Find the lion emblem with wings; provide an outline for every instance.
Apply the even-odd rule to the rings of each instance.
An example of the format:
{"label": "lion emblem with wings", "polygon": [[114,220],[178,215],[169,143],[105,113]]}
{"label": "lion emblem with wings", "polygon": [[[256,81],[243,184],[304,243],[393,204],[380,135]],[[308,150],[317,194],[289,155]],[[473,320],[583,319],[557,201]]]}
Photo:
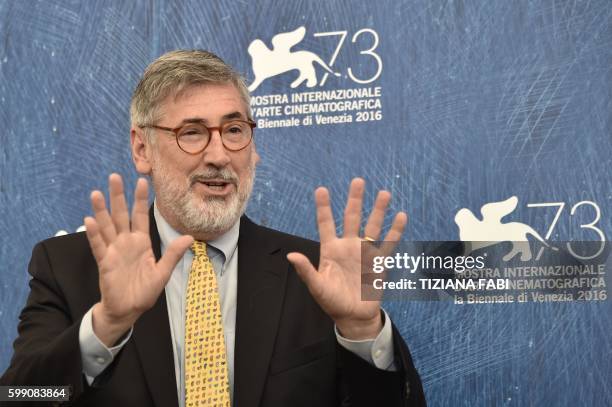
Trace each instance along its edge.
{"label": "lion emblem with wings", "polygon": [[296,88],[305,81],[307,87],[311,88],[317,85],[318,81],[314,64],[315,62],[328,72],[336,76],[340,76],[340,74],[333,71],[319,56],[312,52],[308,51],[291,51],[291,48],[303,40],[307,30],[302,26],[291,32],[279,33],[272,38],[272,44],[273,48],[269,49],[263,41],[259,39],[253,40],[247,49],[252,58],[252,67],[255,78],[248,88],[252,92],[264,81],[269,78],[294,70],[298,70],[299,76],[290,84],[291,88]]}
{"label": "lion emblem with wings", "polygon": [[478,219],[469,209],[463,208],[458,211],[455,217],[455,221],[459,228],[460,241],[469,242],[471,251],[508,241],[512,243],[512,250],[503,257],[503,261],[509,261],[519,253],[521,261],[528,261],[532,259],[532,255],[527,235],[530,235],[550,249],[557,250],[557,248],[550,246],[533,228],[526,224],[518,222],[501,223],[502,219],[514,211],[518,204],[518,199],[515,195],[504,201],[488,203],[481,207],[482,220]]}

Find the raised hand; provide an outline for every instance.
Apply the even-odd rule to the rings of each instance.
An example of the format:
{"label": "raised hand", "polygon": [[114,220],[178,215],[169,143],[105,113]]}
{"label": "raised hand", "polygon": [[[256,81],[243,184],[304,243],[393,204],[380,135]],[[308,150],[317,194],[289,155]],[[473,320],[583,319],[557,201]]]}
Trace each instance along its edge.
{"label": "raised hand", "polygon": [[[320,186],[315,192],[318,228],[320,237],[320,257],[318,271],[302,253],[289,253],[287,257],[307,286],[315,299],[322,308],[335,322],[341,334],[348,339],[368,339],[375,338],[383,327],[380,312],[380,301],[361,301],[361,254],[362,240],[359,236],[365,180],[356,177],[351,183],[344,215],[344,237],[336,237],[336,230],[327,189]],[[384,239],[380,239],[385,212],[392,195],[386,191],[379,191],[375,203],[364,230],[364,235],[372,239],[398,243],[407,222],[407,215],[402,212],[397,213],[387,234]],[[368,257],[384,253],[371,244],[366,252]],[[384,251],[389,253],[395,245],[385,244]]]}
{"label": "raised hand", "polygon": [[117,173],[109,176],[110,214],[106,207],[104,195],[99,191],[92,191],[91,200],[94,216],[85,218],[86,233],[99,270],[99,280],[101,299],[93,308],[93,329],[99,339],[108,346],[112,346],[135,322],[141,314],[152,307],[167,283],[176,264],[193,242],[192,236],[182,236],[171,243],[160,260],[156,262],[149,233],[148,194],[148,185],[146,180],[142,178],[138,180],[135,190],[131,221],[129,215],[121,177]]}

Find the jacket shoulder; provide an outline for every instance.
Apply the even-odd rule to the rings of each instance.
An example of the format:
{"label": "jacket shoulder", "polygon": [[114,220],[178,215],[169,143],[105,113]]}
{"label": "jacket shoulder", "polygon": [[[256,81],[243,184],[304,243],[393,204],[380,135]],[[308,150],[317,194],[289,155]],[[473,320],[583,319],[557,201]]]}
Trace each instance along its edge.
{"label": "jacket shoulder", "polygon": [[37,245],[41,245],[50,250],[58,250],[62,249],[66,247],[81,248],[89,248],[89,244],[85,232],[78,232],[57,236],[56,236],[45,239],[37,243]]}
{"label": "jacket shoulder", "polygon": [[43,254],[51,261],[59,261],[64,260],[72,263],[81,258],[92,258],[92,253],[85,232],[80,232],[48,238],[37,243],[33,249],[33,256]]}
{"label": "jacket shoulder", "polygon": [[97,266],[84,231],[71,234],[49,238],[39,242],[34,246],[30,263],[29,271],[34,277],[41,276],[40,273],[51,273],[56,280],[61,284],[65,282],[76,281],[82,281],[84,278],[97,280]]}
{"label": "jacket shoulder", "polygon": [[259,225],[246,217],[241,218],[241,227],[240,236],[255,239],[260,244],[267,246],[272,250],[276,248],[289,252],[294,251],[298,251],[303,253],[309,257],[317,258],[319,250],[319,242],[302,237],[277,230],[264,226]]}

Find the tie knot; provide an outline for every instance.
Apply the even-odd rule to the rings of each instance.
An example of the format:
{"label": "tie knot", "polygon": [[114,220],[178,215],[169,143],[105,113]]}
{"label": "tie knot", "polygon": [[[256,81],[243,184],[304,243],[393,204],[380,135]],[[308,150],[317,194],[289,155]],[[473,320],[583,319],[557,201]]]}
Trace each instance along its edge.
{"label": "tie knot", "polygon": [[207,246],[205,242],[201,241],[194,241],[194,242],[191,247],[195,257],[207,257]]}

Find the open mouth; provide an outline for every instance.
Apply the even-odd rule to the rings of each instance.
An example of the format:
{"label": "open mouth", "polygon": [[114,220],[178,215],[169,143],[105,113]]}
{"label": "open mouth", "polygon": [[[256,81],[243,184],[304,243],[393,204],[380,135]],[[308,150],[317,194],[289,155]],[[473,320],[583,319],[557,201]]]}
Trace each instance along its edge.
{"label": "open mouth", "polygon": [[204,193],[221,196],[229,194],[232,190],[234,184],[233,182],[220,179],[212,179],[214,180],[206,179],[200,179],[195,183],[202,188]]}
{"label": "open mouth", "polygon": [[229,184],[228,182],[218,181],[202,181],[201,183],[205,185],[209,188],[213,190],[223,191]]}

